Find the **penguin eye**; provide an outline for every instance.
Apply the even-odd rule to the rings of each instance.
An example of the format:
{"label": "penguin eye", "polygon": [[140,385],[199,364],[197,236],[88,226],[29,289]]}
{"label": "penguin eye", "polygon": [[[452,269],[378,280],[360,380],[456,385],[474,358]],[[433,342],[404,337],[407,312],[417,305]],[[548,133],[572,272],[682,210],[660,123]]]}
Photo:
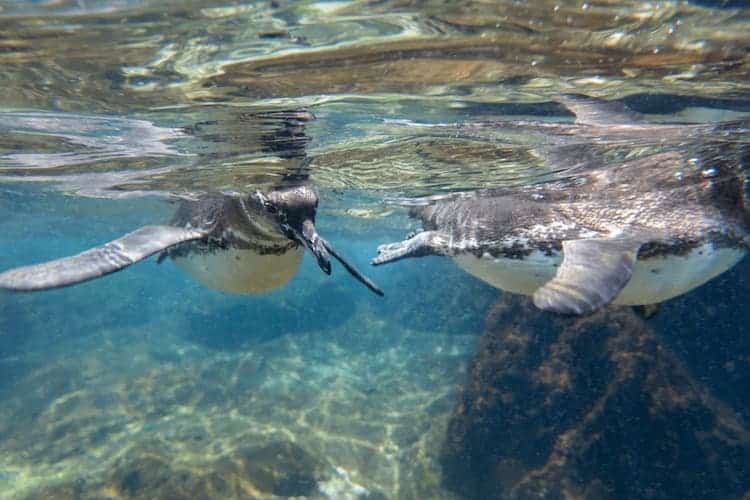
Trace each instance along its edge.
{"label": "penguin eye", "polygon": [[266,210],[270,213],[274,214],[278,212],[276,205],[272,204],[273,203],[266,202],[264,205]]}

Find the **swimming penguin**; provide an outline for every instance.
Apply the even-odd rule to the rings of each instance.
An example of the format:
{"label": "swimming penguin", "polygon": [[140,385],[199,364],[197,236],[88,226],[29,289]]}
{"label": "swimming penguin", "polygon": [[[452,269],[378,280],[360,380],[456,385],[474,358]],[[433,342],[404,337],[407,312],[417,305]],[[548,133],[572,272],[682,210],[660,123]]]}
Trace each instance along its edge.
{"label": "swimming penguin", "polygon": [[[337,252],[316,230],[315,221],[319,196],[309,182],[310,161],[305,150],[309,140],[305,132],[305,124],[316,117],[305,109],[279,110],[231,110],[216,111],[216,119],[200,122],[185,128],[184,132],[197,138],[197,143],[214,145],[204,153],[230,160],[236,155],[253,155],[257,158],[271,157],[272,171],[263,163],[240,179],[243,185],[265,186],[242,196],[201,190],[190,199],[181,199],[172,221],[167,225],[146,226],[115,240],[77,255],[0,273],[0,289],[27,291],[61,287],[100,277],[122,269],[154,254],[159,254],[158,263],[169,257],[180,268],[202,283],[212,288],[233,293],[260,293],[283,285],[295,275],[300,265],[305,248],[309,249],[324,273],[331,274],[330,255],[339,260],[350,273],[377,294],[382,295],[382,291]],[[102,186],[118,190],[118,185],[101,182]]]}
{"label": "swimming penguin", "polygon": [[[647,124],[641,117],[617,105],[582,97],[566,96],[560,100],[578,116],[575,124],[529,124],[530,129],[551,131],[565,138],[572,134],[591,139],[612,132],[618,141],[671,138],[675,146],[601,169],[602,154],[569,155],[582,145],[569,142],[543,150],[554,167],[579,172],[567,179],[515,189],[489,189],[443,199],[412,209],[412,215],[422,221],[424,230],[402,242],[380,245],[374,266],[404,258],[431,255],[451,256],[462,269],[502,290],[531,296],[540,309],[567,314],[588,314],[607,304],[642,305],[655,304],[690,291],[732,267],[743,258],[750,246],[750,217],[746,206],[742,148],[731,147],[743,141],[713,142],[705,133],[718,134],[726,138],[737,124],[665,125]],[[700,142],[686,149],[686,138]],[[591,151],[591,141],[582,144]]]}
{"label": "swimming penguin", "polygon": [[204,284],[212,288],[233,293],[259,293],[281,286],[297,273],[305,248],[312,253],[321,269],[327,274],[331,273],[330,256],[335,257],[353,276],[378,295],[383,295],[382,291],[335,250],[316,230],[315,221],[318,199],[316,191],[308,184],[238,197],[221,194],[205,195],[196,201],[182,201],[170,225],[145,226],[110,242],[76,255],[0,273],[0,288],[19,291],[41,290],[66,286],[100,277],[120,270],[160,251],[159,261],[170,256],[176,265]]}

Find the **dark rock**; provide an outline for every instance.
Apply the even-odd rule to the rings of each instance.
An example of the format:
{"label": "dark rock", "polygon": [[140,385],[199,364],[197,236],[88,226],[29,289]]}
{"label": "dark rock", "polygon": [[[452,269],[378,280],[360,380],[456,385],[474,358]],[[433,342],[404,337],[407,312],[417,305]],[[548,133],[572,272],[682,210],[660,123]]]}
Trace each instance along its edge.
{"label": "dark rock", "polygon": [[750,337],[747,333],[750,322],[750,310],[747,306],[750,301],[750,259],[746,259],[733,269],[693,292],[676,300],[663,303],[661,312],[649,322],[660,334],[669,347],[688,367],[694,377],[709,386],[712,393],[739,413],[745,421],[750,421],[750,400],[747,396],[747,389],[750,385]]}
{"label": "dark rock", "polygon": [[628,308],[611,308],[585,318],[567,318],[538,312],[527,300],[506,294],[491,311],[480,347],[451,420],[441,455],[445,486],[465,498],[665,498],[740,498],[750,490],[750,478],[746,464],[750,463],[750,434],[739,416],[700,385],[644,322]]}
{"label": "dark rock", "polygon": [[115,472],[113,479],[117,489],[125,498],[137,498],[144,495],[148,495],[163,489],[171,480],[174,475],[172,468],[168,462],[158,456],[153,456],[148,455],[128,463]]}
{"label": "dark rock", "polygon": [[309,497],[317,494],[319,481],[328,479],[325,464],[294,443],[278,441],[262,446],[244,448],[212,461],[188,464],[177,461],[155,448],[145,446],[132,449],[122,457],[109,473],[92,477],[87,480],[80,478],[40,489],[27,498],[48,498],[78,500],[104,500],[114,495],[119,499],[140,499],[145,498],[179,500],[207,500],[225,498]]}
{"label": "dark rock", "polygon": [[208,500],[214,498],[229,498],[237,496],[237,491],[234,487],[237,478],[230,475],[226,477],[216,470],[216,464],[207,463],[204,467],[195,468],[178,465],[158,451],[143,449],[134,450],[124,458],[105,484],[88,488],[83,498],[96,498],[97,492],[117,491],[119,498],[131,499],[144,498]]}
{"label": "dark rock", "polygon": [[288,442],[275,442],[262,447],[246,449],[237,453],[235,459],[241,466],[249,480],[261,491],[284,497],[293,497],[310,495],[317,490],[317,485],[321,475],[322,464],[298,445]]}

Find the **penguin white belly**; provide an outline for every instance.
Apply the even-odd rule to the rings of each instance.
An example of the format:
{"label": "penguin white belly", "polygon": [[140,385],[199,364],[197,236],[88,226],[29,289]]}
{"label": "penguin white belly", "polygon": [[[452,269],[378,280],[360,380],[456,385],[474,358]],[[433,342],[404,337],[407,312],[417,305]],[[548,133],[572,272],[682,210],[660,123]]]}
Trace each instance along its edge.
{"label": "penguin white belly", "polygon": [[466,272],[495,287],[508,292],[526,295],[531,295],[539,288],[554,277],[557,267],[562,261],[562,255],[558,253],[548,256],[541,252],[536,251],[522,259],[495,258],[488,254],[478,257],[471,255],[461,255],[454,257],[454,261]]}
{"label": "penguin white belly", "polygon": [[711,244],[705,244],[693,249],[687,254],[651,258],[637,261],[630,281],[612,303],[626,305],[634,305],[655,304],[683,294],[705,283],[731,268],[743,258],[746,252],[737,248],[716,248]]}
{"label": "penguin white belly", "polygon": [[[705,244],[692,250],[684,255],[673,255],[636,261],[631,279],[614,300],[613,304],[630,305],[655,304],[683,294],[705,283],[734,266],[743,258],[746,252],[742,249],[730,248],[716,248],[711,244]],[[453,257],[459,267],[476,277],[497,288],[510,292],[529,296],[555,276],[557,268],[562,263],[562,253],[555,253],[549,256],[541,252],[534,252],[523,259],[495,258],[486,253],[481,259],[469,254]]]}
{"label": "penguin white belly", "polygon": [[290,250],[281,255],[269,254],[263,255],[250,250],[238,249],[234,248],[230,249],[204,253],[194,252],[185,257],[172,258],[177,266],[203,284],[214,289],[227,292],[246,294],[261,293],[278,287],[290,281],[297,271],[303,258],[304,251],[301,246]]}

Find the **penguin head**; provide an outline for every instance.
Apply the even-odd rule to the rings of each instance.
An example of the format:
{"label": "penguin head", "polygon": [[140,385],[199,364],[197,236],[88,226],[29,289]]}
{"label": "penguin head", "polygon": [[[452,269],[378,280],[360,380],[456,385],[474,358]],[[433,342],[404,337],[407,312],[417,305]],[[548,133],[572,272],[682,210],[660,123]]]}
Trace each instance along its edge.
{"label": "penguin head", "polygon": [[266,213],[278,226],[279,230],[290,239],[301,244],[312,253],[321,269],[327,274],[331,273],[330,257],[325,240],[319,234],[315,226],[315,219],[319,199],[316,190],[309,186],[304,185],[285,189],[275,190],[267,193],[257,194]]}
{"label": "penguin head", "polygon": [[321,269],[327,274],[331,274],[331,255],[340,262],[352,276],[378,295],[383,295],[382,290],[338,252],[330,243],[319,234],[315,226],[315,219],[319,199],[316,190],[309,186],[304,185],[291,188],[272,191],[264,194],[256,193],[256,197],[261,203],[265,212],[275,223],[280,231],[290,239],[301,244],[312,253]]}

